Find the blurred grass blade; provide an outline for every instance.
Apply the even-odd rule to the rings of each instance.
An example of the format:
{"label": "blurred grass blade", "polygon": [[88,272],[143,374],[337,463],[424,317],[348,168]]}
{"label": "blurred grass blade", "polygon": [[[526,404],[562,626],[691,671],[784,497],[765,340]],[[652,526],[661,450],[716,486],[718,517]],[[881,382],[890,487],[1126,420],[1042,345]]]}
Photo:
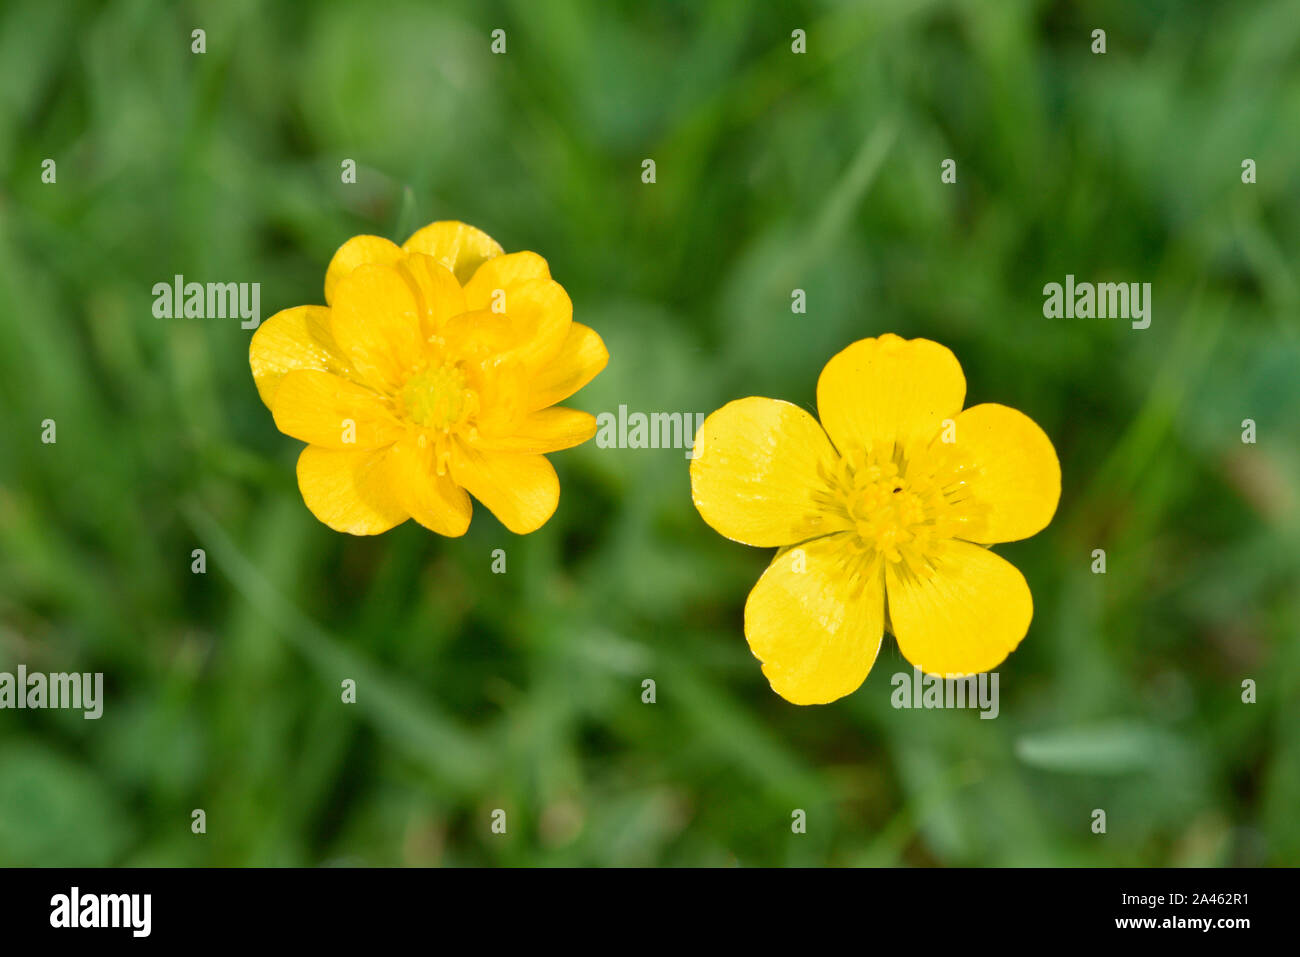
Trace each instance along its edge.
{"label": "blurred grass blade", "polygon": [[485,750],[477,745],[473,736],[457,727],[450,719],[437,714],[302,613],[259,572],[209,513],[193,502],[185,502],[181,510],[215,563],[229,578],[237,591],[328,679],[335,682],[334,695],[342,678],[354,678],[358,684],[357,708],[370,718],[376,728],[444,779],[463,789],[472,789],[482,780],[488,768]]}
{"label": "blurred grass blade", "polygon": [[1024,764],[1041,769],[1060,772],[1118,774],[1149,769],[1158,763],[1161,755],[1168,745],[1167,736],[1148,726],[1136,723],[1114,722],[1094,726],[1059,729],[1022,736],[1016,741],[1015,750],[1017,756]]}

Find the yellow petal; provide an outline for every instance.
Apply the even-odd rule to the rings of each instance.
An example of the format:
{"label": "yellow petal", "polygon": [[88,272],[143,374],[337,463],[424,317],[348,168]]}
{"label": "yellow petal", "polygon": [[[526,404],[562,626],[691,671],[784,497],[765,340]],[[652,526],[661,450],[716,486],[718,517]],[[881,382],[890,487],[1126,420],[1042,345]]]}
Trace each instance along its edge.
{"label": "yellow petal", "polygon": [[401,441],[392,448],[388,461],[389,477],[398,502],[421,525],[441,535],[455,537],[465,534],[470,524],[472,507],[468,494],[453,481],[449,474],[437,475],[434,465],[431,445],[422,450],[415,442]]}
{"label": "yellow petal", "polygon": [[845,514],[830,503],[826,476],[835,465],[837,456],[820,425],[808,413],[791,403],[758,397],[732,401],[707,417],[696,438],[690,470],[693,500],[706,523],[728,538],[754,546],[788,545],[851,527]]}
{"label": "yellow petal", "polygon": [[484,451],[501,451],[540,454],[574,447],[592,438],[597,430],[596,418],[589,413],[560,406],[555,406],[527,415],[514,425],[509,434],[498,437],[482,436],[474,447]]}
{"label": "yellow petal", "polygon": [[422,253],[412,253],[404,259],[399,268],[410,281],[416,293],[417,311],[421,318],[421,333],[426,339],[439,333],[451,318],[466,312],[467,306],[464,292],[454,275],[438,261]]}
{"label": "yellow petal", "polygon": [[1032,597],[1024,577],[1013,565],[984,547],[956,540],[946,542],[930,558],[934,575],[919,579],[901,563],[887,565],[886,579],[890,624],[902,654],[910,663],[926,673],[946,677],[960,677],[995,669],[1025,636],[1032,616]]}
{"label": "yellow petal", "polygon": [[331,449],[356,450],[372,449],[390,444],[403,434],[404,428],[394,416],[387,401],[369,389],[329,373],[313,370],[297,370],[285,375],[273,401],[272,409],[276,425],[281,432],[313,445]]}
{"label": "yellow petal", "polygon": [[451,317],[442,328],[439,338],[443,349],[449,356],[474,362],[490,358],[507,351],[515,344],[514,332],[510,319],[503,314],[494,313],[489,310],[473,310]]}
{"label": "yellow petal", "polygon": [[396,497],[389,480],[388,458],[392,447],[376,451],[339,451],[307,446],[299,457],[297,471],[299,486],[306,505],[319,520],[334,530],[355,535],[369,535],[384,532],[406,520],[409,516]]}
{"label": "yellow petal", "polygon": [[517,534],[527,534],[541,527],[553,514],[558,504],[560,486],[554,469],[544,456],[493,452],[480,452],[460,444],[451,457],[451,473],[454,481],[467,490],[490,510],[506,528]]}
{"label": "yellow petal", "polygon": [[531,376],[535,375],[557,355],[565,343],[572,324],[572,302],[562,286],[550,279],[533,279],[514,284],[508,292],[507,314],[517,343],[513,351]]}
{"label": "yellow petal", "polygon": [[1055,512],[1061,492],[1061,471],[1051,440],[1035,422],[1017,410],[997,404],[980,404],[966,409],[957,416],[951,448],[959,464],[963,483],[951,500],[956,508],[968,514],[968,521],[961,537],[975,542],[990,543],[1013,541],[1032,536],[1047,526]]}
{"label": "yellow petal", "polygon": [[358,267],[339,282],[331,315],[331,329],[339,348],[365,383],[378,391],[393,394],[422,363],[427,350],[420,328],[415,295],[411,287],[395,267],[367,264]]}
{"label": "yellow petal", "polygon": [[352,238],[339,247],[327,267],[324,290],[326,302],[333,304],[333,293],[341,280],[361,265],[370,264],[394,265],[403,259],[404,253],[398,246],[386,238],[369,235],[360,235]]}
{"label": "yellow petal", "polygon": [[878,338],[857,341],[833,357],[822,370],[817,387],[817,401],[820,420],[840,452],[872,443],[905,445],[914,441],[929,442],[946,418],[954,418],[961,410],[965,394],[965,379],[957,359],[948,348],[926,339],[905,340],[889,333]]}
{"label": "yellow petal", "polygon": [[879,564],[865,562],[846,534],[835,534],[780,552],[751,591],[745,607],[745,635],[774,691],[793,704],[818,704],[830,702],[853,692],[861,685],[876,658],[883,636],[884,596]]}
{"label": "yellow petal", "polygon": [[347,377],[356,375],[335,342],[330,327],[330,309],[322,306],[298,306],[279,312],[262,322],[250,341],[250,366],[261,400],[269,407],[283,377],[287,372],[300,369],[316,369]]}
{"label": "yellow petal", "polygon": [[582,324],[572,322],[560,351],[539,369],[531,384],[530,409],[542,409],[564,400],[581,389],[606,367],[609,357],[607,350],[600,336],[592,329]]}
{"label": "yellow petal", "polygon": [[432,257],[453,273],[461,284],[467,283],[484,261],[503,255],[503,248],[484,232],[466,224],[455,221],[439,221],[424,227],[411,236],[402,246],[403,251],[422,253]]}
{"label": "yellow petal", "polygon": [[464,286],[469,309],[493,309],[510,313],[509,293],[516,284],[535,279],[551,279],[548,265],[545,259],[533,252],[523,251],[496,257],[482,264]]}
{"label": "yellow petal", "polygon": [[510,435],[529,410],[526,403],[530,394],[527,388],[528,374],[522,362],[513,352],[516,336],[509,317],[486,310],[475,310],[452,317],[433,341],[435,349],[448,361],[456,362],[467,377],[467,384],[478,396],[477,427],[482,435],[498,438]]}

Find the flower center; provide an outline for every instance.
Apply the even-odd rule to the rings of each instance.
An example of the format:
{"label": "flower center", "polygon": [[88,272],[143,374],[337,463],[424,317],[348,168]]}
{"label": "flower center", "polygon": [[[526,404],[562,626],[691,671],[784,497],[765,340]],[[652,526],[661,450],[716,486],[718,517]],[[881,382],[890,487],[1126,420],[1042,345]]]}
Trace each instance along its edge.
{"label": "flower center", "polygon": [[400,396],[407,419],[420,426],[445,432],[460,424],[476,409],[477,397],[475,392],[467,387],[467,379],[463,371],[454,364],[427,368],[413,376],[402,389]]}
{"label": "flower center", "polygon": [[399,398],[406,419],[416,427],[416,445],[421,452],[430,456],[430,463],[439,476],[447,474],[457,435],[473,442],[478,435],[474,421],[479,412],[480,402],[478,392],[472,387],[464,370],[454,362],[427,367],[413,376],[402,388]]}
{"label": "flower center", "polygon": [[968,517],[963,470],[942,447],[921,447],[912,451],[892,444],[851,449],[840,460],[840,470],[833,483],[838,492],[840,503],[851,523],[861,547],[874,557],[893,564],[902,564],[922,578],[933,574],[929,560],[941,541],[955,537]]}

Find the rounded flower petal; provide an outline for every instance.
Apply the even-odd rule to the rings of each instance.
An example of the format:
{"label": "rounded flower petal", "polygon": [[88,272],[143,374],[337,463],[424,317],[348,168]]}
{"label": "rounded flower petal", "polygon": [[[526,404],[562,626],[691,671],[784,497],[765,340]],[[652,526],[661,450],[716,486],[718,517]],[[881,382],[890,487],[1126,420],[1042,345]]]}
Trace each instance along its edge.
{"label": "rounded flower petal", "polygon": [[585,443],[597,433],[597,423],[595,417],[586,412],[559,406],[554,406],[527,415],[515,423],[509,434],[498,437],[483,436],[473,445],[480,450],[538,454],[563,450]]}
{"label": "rounded flower petal", "polygon": [[410,253],[399,266],[399,271],[409,279],[416,293],[417,309],[421,322],[421,335],[427,340],[439,334],[451,319],[466,312],[467,306],[464,292],[460,284],[449,270],[435,259],[422,253]]}
{"label": "rounded flower petal", "polygon": [[285,375],[273,401],[272,410],[276,426],[282,432],[307,443],[330,449],[355,450],[374,449],[390,444],[403,434],[405,429],[393,414],[388,401],[367,388],[329,373],[313,370],[297,370]]}
{"label": "rounded flower petal", "polygon": [[513,349],[516,340],[509,317],[484,310],[478,310],[456,316],[448,322],[439,341],[446,354],[460,361],[469,385],[478,394],[477,431],[482,437],[494,439],[508,437],[528,413],[528,372]]}
{"label": "rounded flower petal", "polygon": [[560,486],[554,468],[544,456],[498,452],[480,452],[460,444],[451,457],[451,473],[454,481],[466,489],[489,509],[507,529],[517,534],[527,534],[541,527],[551,517],[558,505]]}
{"label": "rounded flower petal", "polygon": [[551,276],[546,260],[534,252],[522,251],[498,256],[483,263],[464,286],[468,308],[510,312],[509,293],[514,285],[534,279],[549,280]]}
{"label": "rounded flower petal", "polygon": [[567,293],[560,284],[548,279],[530,279],[514,284],[507,294],[506,312],[516,344],[512,351],[532,377],[536,375],[558,354],[565,343],[572,324],[572,303]]}
{"label": "rounded flower petal", "polygon": [[779,553],[751,591],[744,611],[744,629],[751,651],[763,664],[762,669],[776,694],[795,704],[823,704],[851,693],[861,685],[874,662],[882,640],[884,623],[884,592],[878,563],[867,563],[851,545],[848,534],[829,535]]}
{"label": "rounded flower petal", "polygon": [[542,409],[562,401],[580,390],[605,368],[610,356],[601,337],[592,329],[582,324],[573,322],[558,353],[540,368],[531,382],[531,395],[529,406],[531,410]]}
{"label": "rounded flower petal", "polygon": [[838,459],[824,431],[806,411],[790,403],[758,396],[732,401],[707,417],[697,436],[690,468],[693,501],[705,522],[727,538],[754,546],[784,546],[851,527],[845,513],[831,504],[828,478]]}
{"label": "rounded flower petal", "polygon": [[1019,540],[1032,536],[1047,526],[1056,511],[1061,491],[1061,470],[1051,440],[1032,419],[1015,409],[996,404],[980,404],[964,410],[956,419],[952,448],[961,465],[962,488],[952,500],[956,507],[970,512],[969,529],[960,536],[984,544]]}
{"label": "rounded flower petal", "polygon": [[292,370],[313,369],[330,372],[345,377],[354,377],[355,373],[337,345],[332,334],[330,309],[320,306],[300,306],[281,311],[261,323],[251,339],[249,349],[251,370],[261,399],[269,407],[284,375]]}
{"label": "rounded flower petal", "polygon": [[955,417],[961,410],[965,395],[965,379],[956,357],[948,348],[926,339],[907,340],[888,334],[855,342],[830,359],[820,375],[817,387],[817,403],[821,422],[840,453],[874,443],[903,445],[915,441],[927,442],[937,434],[944,419]]}
{"label": "rounded flower petal", "polygon": [[413,289],[396,268],[367,263],[358,267],[339,282],[331,315],[331,327],[336,343],[363,381],[377,390],[394,394],[420,364],[427,350],[418,319],[418,307]]}
{"label": "rounded flower petal", "polygon": [[446,352],[458,358],[473,361],[494,360],[501,354],[509,351],[515,340],[510,320],[507,316],[486,310],[473,310],[451,317],[442,328],[439,337]]}
{"label": "rounded flower petal", "polygon": [[434,466],[432,447],[421,448],[415,441],[403,440],[392,446],[387,462],[389,476],[397,501],[418,523],[439,534],[450,537],[463,536],[468,529],[472,514],[472,504],[465,490],[456,485],[449,474],[438,475]]}
{"label": "rounded flower petal", "polygon": [[984,547],[951,539],[928,557],[932,574],[922,578],[902,563],[888,564],[885,576],[890,624],[904,658],[924,673],[946,677],[962,677],[995,669],[1024,638],[1032,617],[1032,596],[1023,576],[1013,565]]}
{"label": "rounded flower petal", "polygon": [[402,249],[386,238],[369,235],[359,235],[348,240],[336,252],[330,262],[325,276],[324,291],[326,302],[332,304],[334,291],[341,280],[361,265],[372,264],[395,265],[405,257]]}
{"label": "rounded flower petal", "polygon": [[355,535],[379,534],[405,521],[410,516],[396,496],[389,478],[388,458],[392,447],[375,451],[344,451],[325,449],[308,445],[298,459],[297,474],[300,489],[307,507],[322,522],[334,530]]}
{"label": "rounded flower petal", "polygon": [[504,251],[498,243],[481,230],[458,221],[439,221],[424,227],[412,235],[401,247],[406,253],[419,252],[432,257],[452,272],[460,283],[465,284],[485,261],[502,255]]}

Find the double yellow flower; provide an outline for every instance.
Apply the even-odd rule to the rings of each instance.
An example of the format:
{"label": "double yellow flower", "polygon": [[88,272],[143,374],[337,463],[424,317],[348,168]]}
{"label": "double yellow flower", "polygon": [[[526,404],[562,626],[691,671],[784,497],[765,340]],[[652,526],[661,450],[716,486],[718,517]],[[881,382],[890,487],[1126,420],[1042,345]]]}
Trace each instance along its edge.
{"label": "double yellow flower", "polygon": [[537,530],[556,511],[560,490],[556,473],[544,454],[578,445],[595,435],[596,420],[588,413],[556,406],[601,372],[609,356],[595,331],[572,320],[572,303],[563,288],[551,278],[547,262],[531,251],[508,254],[485,233],[459,222],[436,222],[416,232],[400,247],[381,237],[359,235],[342,245],[329,264],[324,283],[326,306],[299,306],[277,313],[260,326],[250,345],[250,363],[257,388],[281,432],[308,443],[297,463],[298,482],[306,505],[326,526],[355,535],[379,534],[411,518],[440,535],[462,536],[470,525],[472,493],[511,531],[522,534]]}

